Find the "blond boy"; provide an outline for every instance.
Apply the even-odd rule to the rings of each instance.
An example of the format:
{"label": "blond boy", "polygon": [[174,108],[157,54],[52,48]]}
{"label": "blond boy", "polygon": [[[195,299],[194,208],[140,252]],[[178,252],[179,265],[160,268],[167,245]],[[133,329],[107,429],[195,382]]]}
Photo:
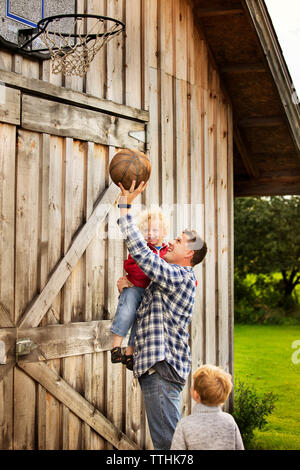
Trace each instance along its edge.
{"label": "blond boy", "polygon": [[[136,312],[141,302],[145,290],[151,282],[149,278],[139,267],[130,254],[124,264],[124,268],[127,273],[126,278],[122,283],[118,283],[118,286],[125,283],[126,288],[119,287],[120,293],[117,309],[111,328],[111,332],[114,333],[113,340],[113,347],[111,351],[111,361],[114,363],[122,362],[129,370],[133,369],[134,338],[136,329]],[[169,222],[159,207],[154,208],[141,212],[138,221],[138,226],[149,248],[160,257],[164,256],[168,249],[168,245],[163,242],[167,235],[169,230]],[[121,352],[121,347],[123,339],[131,327],[131,332],[126,351],[123,356]]]}
{"label": "blond boy", "polygon": [[172,450],[243,450],[244,448],[242,439],[237,425],[233,417],[229,414],[222,411],[221,405],[225,403],[232,389],[231,375],[227,373],[219,367],[208,365],[204,365],[197,370],[193,376],[193,385],[191,388],[191,395],[196,404],[192,410],[192,414],[181,419],[177,425],[173,437],[171,447]]}

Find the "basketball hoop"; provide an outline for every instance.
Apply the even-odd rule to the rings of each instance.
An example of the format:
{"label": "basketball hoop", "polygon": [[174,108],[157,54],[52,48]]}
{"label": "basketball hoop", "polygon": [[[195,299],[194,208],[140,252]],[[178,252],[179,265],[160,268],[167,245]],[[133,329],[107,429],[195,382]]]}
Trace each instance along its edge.
{"label": "basketball hoop", "polygon": [[[90,64],[99,50],[113,38],[120,34],[125,28],[125,23],[115,19],[103,16],[88,14],[68,14],[66,15],[58,15],[45,18],[39,21],[36,28],[21,30],[19,32],[19,40],[20,48],[29,53],[34,52],[48,52],[52,62],[52,71],[56,74],[61,72],[67,75],[71,75],[84,76],[89,69]],[[38,38],[46,48],[36,49],[32,49],[32,42]],[[91,19],[91,26],[87,29],[87,19]]]}

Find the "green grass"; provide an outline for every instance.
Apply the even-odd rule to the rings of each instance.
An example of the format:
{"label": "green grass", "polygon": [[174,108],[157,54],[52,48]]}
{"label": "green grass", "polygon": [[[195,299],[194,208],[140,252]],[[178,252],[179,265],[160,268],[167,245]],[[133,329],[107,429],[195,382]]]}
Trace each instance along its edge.
{"label": "green grass", "polygon": [[[297,350],[292,348],[292,343],[296,340],[300,340],[300,326],[235,325],[234,351],[234,373],[235,379],[252,385],[257,389],[258,395],[267,392],[272,392],[278,396],[278,401],[275,402],[275,409],[268,417],[268,423],[262,431],[256,430],[252,446],[257,449],[284,450],[300,450],[300,364],[293,364],[292,355]],[[300,353],[297,358],[300,359]]]}

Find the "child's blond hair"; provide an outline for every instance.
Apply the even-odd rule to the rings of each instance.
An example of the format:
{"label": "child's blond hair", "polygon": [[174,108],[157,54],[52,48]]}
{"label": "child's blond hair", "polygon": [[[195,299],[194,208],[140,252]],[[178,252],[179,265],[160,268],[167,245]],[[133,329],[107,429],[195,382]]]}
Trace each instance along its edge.
{"label": "child's blond hair", "polygon": [[210,406],[218,406],[225,403],[232,389],[232,378],[230,374],[226,372],[220,367],[209,365],[202,365],[193,375],[194,384],[193,385],[194,390],[198,393],[202,404]]}
{"label": "child's blond hair", "polygon": [[162,225],[163,237],[161,238],[166,238],[167,235],[170,227],[168,218],[166,216],[163,212],[160,207],[152,207],[151,209],[147,209],[141,212],[138,217],[138,226],[140,230],[144,227],[145,224],[150,222],[152,220],[156,220],[157,218]]}

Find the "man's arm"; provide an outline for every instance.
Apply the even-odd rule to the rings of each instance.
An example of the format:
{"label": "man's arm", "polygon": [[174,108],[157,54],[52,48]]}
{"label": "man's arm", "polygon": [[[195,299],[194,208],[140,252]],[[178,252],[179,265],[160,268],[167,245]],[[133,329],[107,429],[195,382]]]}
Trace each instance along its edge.
{"label": "man's arm", "polygon": [[178,289],[184,280],[184,271],[180,266],[171,264],[168,263],[154,253],[148,246],[138,228],[135,224],[131,215],[128,214],[118,219],[118,224],[125,238],[128,250],[132,257],[145,274],[153,281],[158,282],[163,287],[169,289]]}
{"label": "man's arm", "polygon": [[118,220],[118,224],[125,238],[128,250],[132,257],[145,274],[153,281],[157,282],[163,287],[169,289],[177,289],[182,283],[184,279],[184,270],[177,265],[169,264],[154,253],[148,246],[138,228],[134,223],[130,213],[131,204],[135,198],[145,190],[147,183],[142,182],[135,190],[135,181],[133,181],[130,189],[126,190],[120,182],[119,185],[122,192],[119,201],[121,216]]}

